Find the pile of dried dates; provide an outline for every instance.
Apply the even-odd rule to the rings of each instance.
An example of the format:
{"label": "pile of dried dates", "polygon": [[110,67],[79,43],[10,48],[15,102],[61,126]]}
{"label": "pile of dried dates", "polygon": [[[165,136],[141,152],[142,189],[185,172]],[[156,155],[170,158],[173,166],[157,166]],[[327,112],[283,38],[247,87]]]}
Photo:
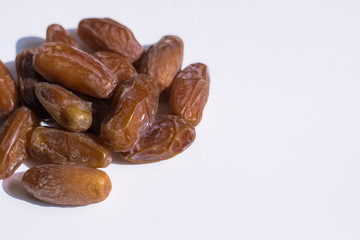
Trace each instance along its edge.
{"label": "pile of dried dates", "polygon": [[[16,56],[17,85],[5,65],[0,60],[0,118],[6,119],[0,130],[0,179],[5,179],[12,175],[25,160],[32,159],[42,164],[26,171],[21,181],[27,192],[36,198],[49,203],[64,205],[84,205],[96,203],[105,200],[113,187],[106,172],[96,169],[107,167],[112,161],[112,152],[119,152],[124,159],[134,163],[147,163],[168,159],[180,153],[190,146],[195,139],[195,128],[201,120],[203,111],[208,98],[210,81],[207,66],[201,63],[195,63],[181,69],[184,49],[182,40],[176,36],[165,36],[146,50],[136,39],[131,31],[125,26],[109,18],[93,18],[82,20],[78,26],[77,33],[80,38],[93,52],[84,52],[68,31],[58,24],[50,25],[47,30],[45,43],[35,49],[28,49],[21,52]],[[159,101],[169,103],[170,114],[158,114]]]}

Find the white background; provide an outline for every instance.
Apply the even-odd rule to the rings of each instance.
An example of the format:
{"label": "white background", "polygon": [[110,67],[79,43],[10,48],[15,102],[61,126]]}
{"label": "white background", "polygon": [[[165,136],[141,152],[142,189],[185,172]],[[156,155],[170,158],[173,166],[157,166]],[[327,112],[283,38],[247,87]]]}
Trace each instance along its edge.
{"label": "white background", "polygon": [[[185,46],[184,66],[199,61],[209,65],[211,80],[210,97],[201,123],[197,128],[197,139],[189,149],[171,160],[145,165],[132,165],[117,161],[105,170],[112,180],[113,189],[108,199],[102,203],[84,207],[64,208],[43,204],[29,197],[20,186],[21,172],[0,183],[0,239],[153,239],[160,240],[215,239],[237,240],[268,239],[280,240],[297,239],[360,239],[360,1],[307,0],[303,1],[256,0],[220,1],[139,1],[26,1],[2,0],[0,7],[0,58],[11,67],[16,55],[16,49],[24,46],[27,37],[44,38],[47,25],[58,22],[68,29],[74,29],[83,17],[110,17],[128,26],[143,45],[158,41],[164,34],[176,34],[184,40]],[[25,171],[27,167],[23,165],[17,172]]]}

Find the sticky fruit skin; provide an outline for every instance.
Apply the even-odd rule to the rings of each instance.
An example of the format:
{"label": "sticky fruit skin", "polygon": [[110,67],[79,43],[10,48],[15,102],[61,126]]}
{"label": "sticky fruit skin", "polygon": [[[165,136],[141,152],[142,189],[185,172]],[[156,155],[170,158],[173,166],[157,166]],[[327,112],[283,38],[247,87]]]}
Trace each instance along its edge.
{"label": "sticky fruit skin", "polygon": [[185,120],[177,116],[169,115],[163,115],[157,117],[155,121],[139,139],[130,151],[121,153],[122,158],[134,163],[146,163],[159,161],[171,158],[187,149],[194,141],[196,136],[195,128]]}
{"label": "sticky fruit skin", "polygon": [[66,164],[76,164],[83,165],[94,168],[102,168],[106,167],[111,163],[112,159],[111,153],[105,144],[97,137],[91,134],[70,132],[53,128],[41,127],[37,127],[32,133],[28,149],[33,159],[41,161],[45,163]]}
{"label": "sticky fruit skin", "polygon": [[136,39],[134,35],[130,29],[123,25],[109,18],[89,18],[81,20],[78,27],[78,35],[89,47],[95,51],[109,51],[117,53],[124,57],[128,61],[132,63],[138,60],[142,55],[144,50],[142,46]]}
{"label": "sticky fruit skin", "polygon": [[181,69],[183,58],[184,48],[183,41],[178,36],[168,35],[170,36],[165,36],[158,42],[153,45],[147,50],[140,63],[139,73],[146,74],[154,79],[157,83],[160,91],[167,89],[171,84],[175,76]]}
{"label": "sticky fruit skin", "polygon": [[39,122],[37,117],[34,112],[27,108],[23,106],[14,111],[2,126],[0,129],[0,179],[4,179],[12,175],[21,164],[28,158],[28,154],[27,149],[31,133],[34,128],[38,126]]}
{"label": "sticky fruit skin", "polygon": [[40,46],[36,51],[33,58],[33,65],[36,71],[44,77],[47,81],[61,85],[72,90],[76,91],[98,98],[106,98],[110,96],[114,90],[117,82],[116,79],[100,61],[91,55],[69,45],[62,43],[52,43],[46,43]]}
{"label": "sticky fruit skin", "polygon": [[36,72],[33,66],[32,62],[33,56],[36,50],[37,49],[27,49],[17,54],[15,62],[16,62],[16,70],[20,93],[24,104],[37,113],[38,116],[47,118],[49,115],[43,107],[37,98],[35,94],[35,88],[38,83],[45,81],[45,80],[41,75]]}
{"label": "sticky fruit skin", "polygon": [[158,99],[159,93],[156,84],[152,79],[145,75],[139,74],[126,81],[121,85],[119,87],[112,98],[112,102],[110,104],[110,110],[101,123],[100,132],[100,138],[109,146],[112,151],[118,152],[129,151],[137,140],[145,130],[154,121],[158,105]]}
{"label": "sticky fruit skin", "polygon": [[205,64],[199,63],[195,63],[190,65],[178,73],[172,85],[170,94],[169,99],[170,106],[174,114],[183,118],[192,124],[192,125],[197,126],[202,118],[203,111],[208,100],[210,84],[210,80],[208,68]]}
{"label": "sticky fruit skin", "polygon": [[61,205],[79,206],[97,203],[106,199],[110,193],[112,187],[110,179],[106,173],[100,170],[78,165],[67,165],[47,164],[34,167],[26,171],[22,179],[23,186],[27,192],[36,198],[45,202]]}
{"label": "sticky fruit skin", "polygon": [[8,69],[4,63],[0,60],[0,118],[6,118],[13,111],[20,106],[20,97],[17,86]]}
{"label": "sticky fruit skin", "polygon": [[99,51],[92,54],[103,63],[117,79],[118,81],[118,85],[122,83],[128,79],[138,74],[137,73],[137,72],[133,65],[120,55],[119,54],[105,51]]}
{"label": "sticky fruit skin", "polygon": [[52,24],[48,26],[46,33],[46,42],[59,42],[67,44],[77,48],[79,48],[79,46],[75,40],[71,35],[70,32],[63,28],[61,25],[57,24]]}
{"label": "sticky fruit skin", "polygon": [[40,82],[42,83],[37,84],[35,91],[36,95],[40,102],[43,106],[54,119],[62,126],[68,130],[74,132],[82,132],[87,130],[91,126],[92,118],[91,105],[81,99],[70,91],[58,85],[44,82]]}

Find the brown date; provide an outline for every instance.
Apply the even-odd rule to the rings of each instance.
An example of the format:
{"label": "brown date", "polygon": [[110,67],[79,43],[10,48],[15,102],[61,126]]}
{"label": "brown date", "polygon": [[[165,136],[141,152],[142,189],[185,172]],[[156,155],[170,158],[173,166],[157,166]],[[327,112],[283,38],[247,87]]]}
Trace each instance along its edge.
{"label": "brown date", "polygon": [[40,102],[43,106],[48,112],[59,124],[65,128],[70,131],[77,132],[81,132],[87,130],[91,125],[92,121],[92,117],[91,108],[90,104],[84,101],[70,91],[58,85],[44,82],[37,84],[35,91],[36,95]]}
{"label": "brown date", "polygon": [[36,49],[27,49],[17,54],[15,62],[16,62],[16,69],[18,82],[20,91],[24,104],[37,113],[39,117],[48,117],[48,114],[41,104],[37,98],[35,94],[35,88],[38,83],[45,81],[40,74],[36,72],[32,64],[32,60]]}
{"label": "brown date", "polygon": [[100,136],[111,149],[116,152],[129,151],[139,137],[150,124],[154,120],[158,105],[158,90],[154,81],[149,77],[143,74],[139,74],[126,81],[121,85],[119,87],[112,98],[111,109],[101,122]]}
{"label": "brown date", "polygon": [[112,74],[117,77],[118,83],[119,84],[120,84],[126,80],[138,74],[137,73],[137,72],[133,65],[120,55],[116,53],[109,52],[103,51],[98,51],[100,52],[96,52],[92,55],[94,56],[98,59],[109,69]]}
{"label": "brown date", "polygon": [[183,41],[179,37],[175,36],[164,36],[160,41],[151,46],[147,51],[142,59],[141,59],[139,72],[146,74],[153,78],[157,83],[160,91],[164,90],[170,86],[175,76],[180,70],[182,65],[183,59],[183,54],[184,50]]}
{"label": "brown date", "polygon": [[100,139],[93,135],[82,133],[76,133],[60,130],[54,128],[38,127],[32,133],[28,149],[31,155],[34,159],[42,161],[46,163],[67,164],[79,164],[94,168],[101,168],[106,167],[112,162],[112,156],[110,152]]}
{"label": "brown date", "polygon": [[110,179],[106,173],[100,170],[78,165],[67,165],[47,164],[31,168],[23,174],[22,182],[25,189],[29,194],[42,201],[54,204],[76,206],[86,205],[100,202],[106,199],[110,193],[112,187]]}
{"label": "brown date", "polygon": [[170,106],[174,114],[179,116],[183,118],[195,126],[198,125],[202,118],[203,111],[208,99],[209,94],[210,80],[208,71],[208,67],[204,64],[200,63],[196,63],[190,65],[177,74],[176,78],[173,82],[172,87],[170,93],[169,100]]}
{"label": "brown date", "polygon": [[36,71],[44,77],[48,81],[62,85],[70,89],[99,98],[105,98],[111,95],[116,86],[116,79],[100,61],[94,57],[78,49],[66,44],[60,43],[45,43],[38,48],[33,57],[33,65]]}
{"label": "brown date", "polygon": [[84,19],[79,23],[78,30],[78,34],[81,39],[92,49],[96,51],[109,51],[118,53],[122,56],[128,61],[132,63],[139,59],[143,53],[143,48],[140,44],[136,39],[130,29],[123,25],[111,19],[107,18],[87,18],[89,19]]}
{"label": "brown date", "polygon": [[31,110],[23,106],[14,111],[6,121],[3,125],[0,130],[0,179],[4,179],[12,175],[16,170],[22,163],[22,162],[28,158],[27,148],[30,136],[32,129],[39,125],[39,120]]}
{"label": "brown date", "polygon": [[16,84],[9,71],[5,64],[0,60],[0,118],[4,118],[6,117],[20,105],[20,98]]}
{"label": "brown date", "polygon": [[121,156],[128,161],[136,163],[148,163],[168,159],[182,152],[192,144],[196,136],[195,128],[185,120],[177,116],[168,115],[158,116],[155,121],[139,139],[130,151],[121,153]]}
{"label": "brown date", "polygon": [[46,42],[59,42],[63,43],[68,44],[74,47],[79,48],[78,44],[77,43],[73,37],[71,36],[70,32],[64,29],[61,25],[57,24],[50,24],[52,25],[48,26],[46,34]]}

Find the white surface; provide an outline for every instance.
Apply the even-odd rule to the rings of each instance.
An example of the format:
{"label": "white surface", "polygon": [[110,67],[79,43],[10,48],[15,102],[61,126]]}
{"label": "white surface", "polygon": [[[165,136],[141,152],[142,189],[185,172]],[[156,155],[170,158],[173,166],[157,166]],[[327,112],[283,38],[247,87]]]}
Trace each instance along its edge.
{"label": "white surface", "polygon": [[[105,202],[85,207],[67,208],[40,205],[33,201],[28,203],[15,176],[10,194],[0,190],[0,239],[13,239],[31,235],[31,239],[154,239],[158,240],[189,239],[263,240],[314,239],[360,239],[360,112],[360,1],[310,1],[197,1],[103,1],[59,1],[52,3],[48,1],[2,1],[0,9],[0,58],[7,64],[15,59],[17,42],[27,36],[44,37],[46,28],[50,23],[60,23],[67,29],[75,28],[81,19],[87,17],[111,17],[131,28],[141,44],[151,44],[166,34],[176,34],[183,38],[185,45],[184,66],[199,61],[209,64],[211,80],[211,94],[201,123],[197,129],[197,138],[194,144],[182,154],[170,160],[152,164],[140,165],[113,164],[105,170],[113,181],[113,192]],[[28,167],[22,166],[19,171],[24,171]]]}

